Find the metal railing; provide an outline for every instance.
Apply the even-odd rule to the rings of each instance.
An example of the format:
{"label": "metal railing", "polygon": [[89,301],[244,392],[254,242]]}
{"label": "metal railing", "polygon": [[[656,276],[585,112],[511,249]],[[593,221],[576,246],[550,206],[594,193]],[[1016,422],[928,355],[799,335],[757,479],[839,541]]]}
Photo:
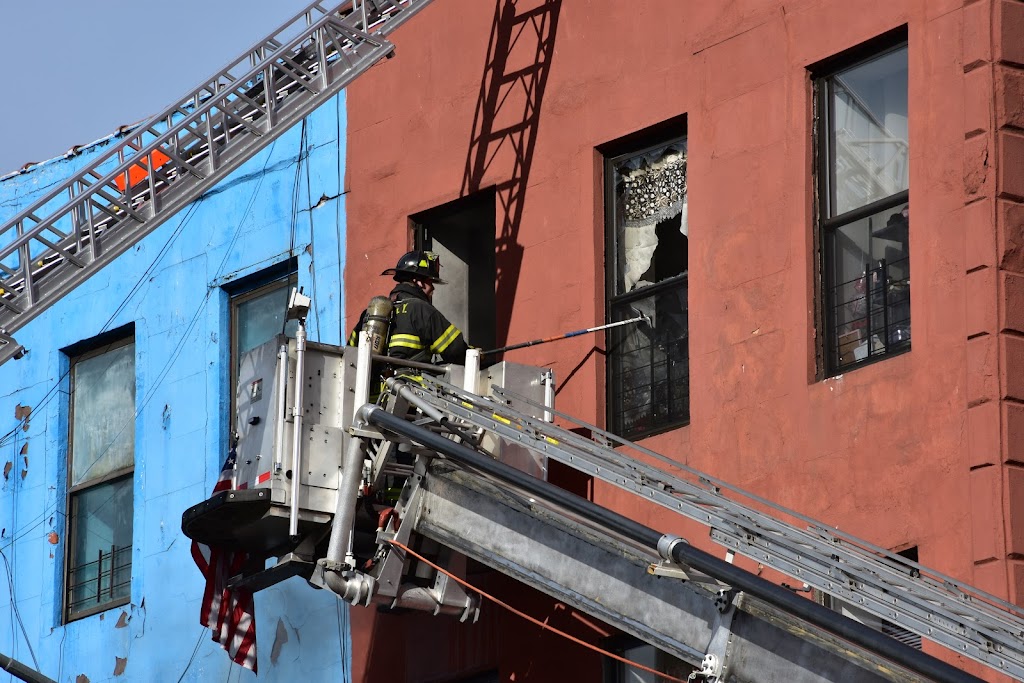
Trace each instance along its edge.
{"label": "metal railing", "polygon": [[74,617],[120,600],[127,600],[130,596],[132,557],[132,545],[120,547],[112,545],[106,553],[103,548],[98,549],[96,560],[70,568],[68,575],[68,594],[67,611],[69,617]]}
{"label": "metal railing", "polygon": [[649,315],[650,324],[644,323],[610,331],[608,340],[609,398],[613,431],[628,438],[636,438],[689,422],[689,390],[687,276],[683,275],[666,282],[644,288],[610,302],[613,321],[640,315]]}
{"label": "metal railing", "polygon": [[861,276],[834,286],[831,291],[829,313],[833,333],[829,339],[829,353],[832,366],[841,370],[871,359],[909,349],[911,332],[909,258],[905,257],[894,261],[879,260],[873,264],[866,264]]}

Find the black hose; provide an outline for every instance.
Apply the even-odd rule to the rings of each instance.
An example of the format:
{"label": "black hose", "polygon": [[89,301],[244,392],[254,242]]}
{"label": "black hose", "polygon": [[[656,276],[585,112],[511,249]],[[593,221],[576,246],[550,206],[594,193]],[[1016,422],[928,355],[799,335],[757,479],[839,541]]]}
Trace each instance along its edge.
{"label": "black hose", "polygon": [[[673,560],[717,578],[735,589],[740,590],[918,674],[925,676],[939,683],[982,683],[981,679],[847,617],[715,557],[686,543],[674,543],[671,549]],[[370,423],[401,435],[477,470],[505,481],[538,498],[550,501],[598,525],[655,550],[664,534],[542,480],[533,477],[471,449],[393,415],[375,406],[366,415]]]}

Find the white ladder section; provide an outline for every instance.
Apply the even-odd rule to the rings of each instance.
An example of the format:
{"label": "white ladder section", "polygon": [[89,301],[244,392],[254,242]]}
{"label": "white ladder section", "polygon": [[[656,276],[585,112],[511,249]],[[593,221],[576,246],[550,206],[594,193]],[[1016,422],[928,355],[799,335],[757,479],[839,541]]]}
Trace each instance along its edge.
{"label": "white ladder section", "polygon": [[391,56],[395,48],[385,37],[429,4],[432,0],[349,0],[329,9],[316,1],[162,113],[140,125],[83,170],[61,184],[0,228],[0,364],[25,352],[12,336],[16,331],[214,185],[384,57]]}
{"label": "white ladder section", "polygon": [[[590,431],[591,439],[424,375],[421,386],[412,388],[419,397],[449,416],[502,437],[594,477],[617,486],[708,526],[712,538],[728,550],[745,556],[1016,679],[1024,682],[1024,611],[1007,602],[795,512],[675,462],[666,457],[498,387],[492,389],[497,399],[529,407],[536,414],[553,413],[567,422]],[[655,460],[679,471],[679,475],[642,463],[641,459]],[[808,525],[804,530],[781,520],[784,516]],[[754,507],[773,511],[766,515]]]}

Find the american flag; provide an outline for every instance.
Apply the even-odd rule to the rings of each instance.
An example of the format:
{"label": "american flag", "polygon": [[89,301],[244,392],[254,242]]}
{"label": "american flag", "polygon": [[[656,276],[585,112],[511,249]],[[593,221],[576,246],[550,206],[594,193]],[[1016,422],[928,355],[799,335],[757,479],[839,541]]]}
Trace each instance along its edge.
{"label": "american flag", "polygon": [[[245,588],[230,590],[226,586],[230,578],[240,573],[249,555],[243,552],[211,547],[192,541],[192,557],[207,580],[200,611],[200,624],[213,630],[212,639],[224,648],[234,662],[257,673],[254,601],[252,591]],[[236,453],[233,447],[222,468],[213,493],[232,489]]]}

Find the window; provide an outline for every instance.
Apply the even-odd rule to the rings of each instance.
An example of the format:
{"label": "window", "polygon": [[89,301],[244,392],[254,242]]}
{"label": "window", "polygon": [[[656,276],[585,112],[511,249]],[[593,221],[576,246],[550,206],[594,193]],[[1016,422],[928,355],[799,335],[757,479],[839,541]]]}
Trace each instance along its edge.
{"label": "window", "polygon": [[291,321],[285,326],[285,318],[290,292],[297,282],[294,260],[235,283],[230,288],[230,308],[231,372],[229,389],[232,423],[234,422],[236,388],[242,356],[247,352],[269,341],[282,332],[293,336],[298,322]]}
{"label": "window", "polygon": [[135,420],[135,350],[133,339],[128,337],[72,357],[70,373],[69,479],[69,521],[65,616],[68,621],[127,603],[130,598],[133,533],[133,487]]}
{"label": "window", "polygon": [[609,430],[626,438],[642,437],[689,422],[688,301],[687,274],[688,262],[686,164],[686,139],[676,140],[605,158],[607,265],[607,316],[610,323],[644,316],[647,321],[609,329],[607,367],[608,415]]}
{"label": "window", "polygon": [[432,304],[461,330],[469,343],[484,350],[496,348],[496,285],[500,291],[502,276],[496,269],[495,218],[495,191],[491,189],[461,198],[411,217],[414,228],[415,248],[433,251],[439,255],[441,266],[441,276],[448,284],[435,288]]}
{"label": "window", "polygon": [[910,349],[908,78],[907,46],[905,42],[819,76],[815,81],[818,116],[816,153],[818,160],[818,201],[824,294],[825,370],[831,376],[864,362]]}

